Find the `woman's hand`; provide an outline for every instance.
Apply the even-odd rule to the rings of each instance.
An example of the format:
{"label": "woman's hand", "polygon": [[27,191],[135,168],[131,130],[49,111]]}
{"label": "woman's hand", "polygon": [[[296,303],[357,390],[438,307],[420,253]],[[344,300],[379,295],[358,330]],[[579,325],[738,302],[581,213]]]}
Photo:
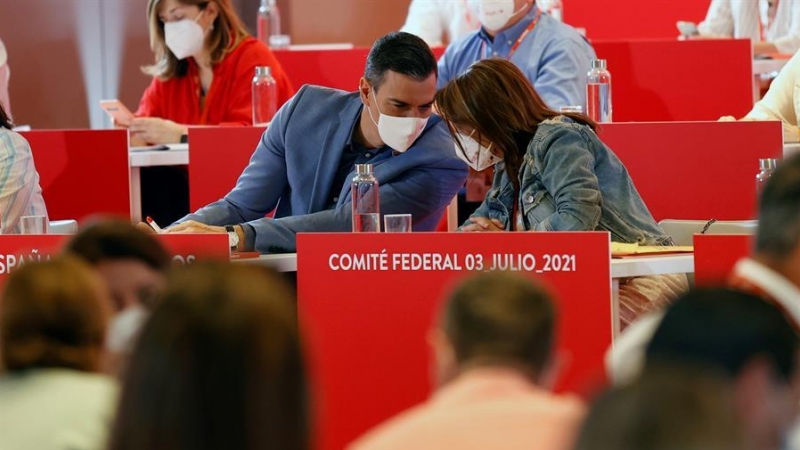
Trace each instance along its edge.
{"label": "woman's hand", "polygon": [[483,217],[472,217],[470,220],[470,224],[462,226],[459,231],[468,232],[492,232],[505,231],[503,227],[503,223],[497,219],[490,219]]}
{"label": "woman's hand", "polygon": [[172,121],[158,118],[134,118],[129,127],[132,139],[137,139],[152,144],[162,144],[179,143],[182,135],[187,132],[187,128]]}

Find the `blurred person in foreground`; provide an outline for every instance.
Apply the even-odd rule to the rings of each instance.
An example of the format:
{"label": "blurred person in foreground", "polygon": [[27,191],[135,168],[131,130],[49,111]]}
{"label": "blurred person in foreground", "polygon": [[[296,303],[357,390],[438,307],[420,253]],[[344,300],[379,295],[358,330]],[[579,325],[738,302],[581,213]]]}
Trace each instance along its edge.
{"label": "blurred person in foreground", "polygon": [[[438,92],[435,105],[455,139],[455,153],[477,171],[494,166],[494,177],[491,188],[481,205],[459,229],[465,232],[506,231],[608,231],[612,241],[648,245],[672,245],[672,240],[653,219],[622,162],[595,134],[596,124],[585,115],[573,113],[560,114],[547,107],[520,70],[512,63],[498,58],[478,61]],[[620,283],[620,317],[623,327],[644,313],[659,309],[687,287],[685,275],[681,274],[630,278]]]}
{"label": "blurred person in foreground", "polygon": [[575,450],[745,450],[734,405],[734,391],[730,382],[712,371],[687,366],[683,367],[664,367],[649,371],[639,379],[627,385],[612,388],[594,401],[590,408],[578,438]]}
{"label": "blurred person in foreground", "polygon": [[307,391],[293,303],[294,294],[277,273],[264,268],[226,263],[198,263],[171,271],[165,292],[142,331],[127,369],[119,408],[108,450],[259,450],[263,449],[306,450],[309,442]]}
{"label": "blurred person in foreground", "polygon": [[8,63],[8,56],[6,48],[1,39],[0,41],[0,107],[4,108],[8,116],[11,117],[11,110],[9,90],[10,69]]}
{"label": "blurred person in foreground", "polygon": [[22,216],[37,215],[45,216],[47,221],[47,212],[39,180],[39,175],[35,167],[32,153],[29,143],[19,134],[11,130],[13,125],[2,103],[0,103],[0,230],[4,234],[19,234],[21,230],[19,220]]}
{"label": "blurred person in foreground", "polygon": [[[755,295],[786,313],[793,321],[800,323],[800,206],[800,153],[783,160],[765,186],[759,202],[759,223],[755,238],[755,246],[751,255],[741,259],[734,267],[728,283],[732,287]],[[663,312],[656,312],[641,318],[620,335],[606,354],[606,366],[614,382],[621,383],[636,377],[643,366],[645,348],[658,327],[663,316]]]}
{"label": "blurred person in foreground", "polygon": [[679,299],[667,309],[659,326],[646,349],[645,375],[659,368],[690,364],[712,372],[720,372],[734,385],[734,411],[739,417],[744,445],[747,449],[776,450],[784,448],[788,435],[797,418],[800,400],[800,339],[798,323],[781,309],[754,295],[726,288],[716,288],[693,291]]}
{"label": "blurred person in foreground", "polygon": [[165,282],[166,271],[170,268],[171,259],[169,254],[155,237],[124,220],[101,220],[85,227],[66,244],[64,251],[88,262],[97,272],[106,283],[110,292],[110,309],[114,315],[110,324],[106,344],[109,351],[109,370],[117,372],[132,349],[133,344],[150,311],[154,308],[157,297]]}
{"label": "blurred person in foreground", "polygon": [[0,376],[0,447],[4,450],[99,450],[104,448],[117,397],[117,386],[113,380],[99,374],[103,362],[106,327],[109,313],[107,291],[98,276],[79,259],[60,257],[51,261],[39,263],[29,262],[12,273],[6,283],[0,306],[0,361],[5,371]]}
{"label": "blurred person in foreground", "polygon": [[557,363],[553,354],[556,313],[549,295],[529,278],[511,273],[491,272],[473,276],[458,286],[445,305],[437,328],[430,333],[429,340],[432,345],[439,388],[428,401],[397,416],[372,430],[350,446],[350,450],[431,449],[534,449],[563,450],[570,449],[585,411],[582,402],[574,396],[551,394]]}

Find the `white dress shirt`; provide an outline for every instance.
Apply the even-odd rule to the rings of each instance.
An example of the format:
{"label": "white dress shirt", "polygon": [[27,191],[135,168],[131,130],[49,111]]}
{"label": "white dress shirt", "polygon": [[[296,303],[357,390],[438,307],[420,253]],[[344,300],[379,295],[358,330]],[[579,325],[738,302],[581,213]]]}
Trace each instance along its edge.
{"label": "white dress shirt", "polygon": [[785,142],[800,142],[800,136],[798,118],[800,118],[800,52],[798,52],[785,65],[771,84],[769,89],[763,98],[755,104],[752,110],[745,116],[744,120],[779,120],[783,123],[784,137]]}
{"label": "white dress shirt", "polygon": [[712,0],[705,20],[698,25],[699,35],[706,36],[741,38],[750,38],[753,42],[764,41],[774,44],[780,53],[793,54],[800,48],[800,0]]}

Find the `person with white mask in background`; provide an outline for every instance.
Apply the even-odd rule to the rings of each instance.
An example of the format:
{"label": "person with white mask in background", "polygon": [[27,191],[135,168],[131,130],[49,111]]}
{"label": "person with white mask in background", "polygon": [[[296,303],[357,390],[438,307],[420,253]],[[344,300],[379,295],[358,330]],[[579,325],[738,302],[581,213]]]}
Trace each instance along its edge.
{"label": "person with white mask in background", "polygon": [[236,15],[230,0],[149,0],[147,8],[151,47],[155,57],[154,64],[142,68],[143,72],[154,77],[142,98],[135,119],[128,125],[134,145],[176,143],[181,141],[189,125],[252,124],[252,101],[251,82],[257,66],[269,66],[276,81],[279,107],[294,94],[294,89],[277,59],[266,45],[249,35],[240,19]]}
{"label": "person with white mask in background", "polygon": [[437,87],[441,88],[449,81],[468,69],[473,62],[489,58],[500,58],[509,60],[520,68],[550,109],[556,110],[565,106],[585,106],[587,74],[590,68],[590,61],[596,57],[593,49],[587,40],[572,27],[555,19],[540,9],[533,0],[467,0],[467,5],[483,25],[480,29],[451,44],[439,62],[439,81]]}
{"label": "person with white mask in background", "polygon": [[752,40],[754,55],[762,55],[778,53],[785,54],[794,54],[800,47],[800,0],[712,0],[705,19],[697,27],[698,34],[696,38],[703,39],[712,38],[743,38]]}
{"label": "person with white mask in background", "polygon": [[[481,24],[477,17],[467,6],[467,0],[412,0],[409,9],[406,21],[400,31],[409,32],[420,37],[433,47],[446,45],[455,41],[480,28]],[[537,4],[543,11],[547,12],[557,4],[560,5],[560,0],[537,0]]]}
{"label": "person with white mask in background", "polygon": [[[296,252],[295,236],[299,232],[346,232],[352,229],[352,211],[350,186],[355,164],[373,164],[375,176],[380,184],[380,209],[383,214],[407,213],[412,215],[414,231],[431,231],[435,229],[446,208],[466,179],[468,167],[453,153],[453,142],[446,126],[432,110],[437,78],[436,60],[428,45],[420,38],[409,33],[395,32],[378,39],[368,55],[364,73],[357,92],[350,93],[323,87],[306,85],[278,111],[233,190],[222,199],[186,216],[164,231],[175,233],[228,233],[232,248],[263,253]],[[263,217],[274,209],[274,218]]]}

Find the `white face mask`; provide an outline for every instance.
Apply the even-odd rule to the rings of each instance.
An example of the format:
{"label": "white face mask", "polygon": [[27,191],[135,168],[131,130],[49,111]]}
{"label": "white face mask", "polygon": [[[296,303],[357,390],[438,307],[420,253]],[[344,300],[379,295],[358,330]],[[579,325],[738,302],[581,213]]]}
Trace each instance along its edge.
{"label": "white face mask", "polygon": [[468,135],[464,135],[458,132],[456,138],[461,142],[463,149],[458,146],[458,143],[455,144],[455,152],[458,157],[476,171],[481,171],[496,164],[504,159],[493,154],[490,150],[493,144],[491,144],[487,147],[482,146],[479,142],[472,137],[474,130]]}
{"label": "white face mask", "polygon": [[503,28],[514,15],[523,9],[527,4],[522,7],[519,11],[514,11],[514,0],[469,0],[469,6],[475,13],[484,28],[490,31],[497,31]]}
{"label": "white face mask", "polygon": [[188,19],[164,23],[165,39],[166,45],[175,56],[180,60],[198,54],[202,49],[204,44],[205,34],[204,30],[196,21],[202,16],[203,12],[202,10],[194,20]]}
{"label": "white face mask", "polygon": [[370,119],[371,119],[378,129],[381,140],[392,149],[403,154],[413,144],[425,128],[429,118],[403,117],[389,116],[381,113],[377,105],[377,98],[374,90],[372,90],[372,97],[375,98],[375,106],[379,113],[379,117],[377,123],[372,116],[370,106],[368,105]]}

